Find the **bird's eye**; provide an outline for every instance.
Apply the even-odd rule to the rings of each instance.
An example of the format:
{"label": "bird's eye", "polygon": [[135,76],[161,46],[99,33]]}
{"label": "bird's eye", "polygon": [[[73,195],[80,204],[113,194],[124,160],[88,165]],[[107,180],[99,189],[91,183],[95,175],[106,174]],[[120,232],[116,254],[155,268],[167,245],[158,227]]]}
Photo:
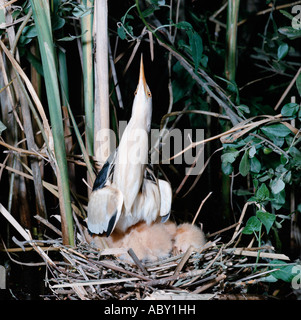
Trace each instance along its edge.
{"label": "bird's eye", "polygon": [[151,97],[151,95],[152,97],[151,92],[148,91],[147,93],[148,97]]}
{"label": "bird's eye", "polygon": [[137,93],[137,88],[134,93],[135,96]]}

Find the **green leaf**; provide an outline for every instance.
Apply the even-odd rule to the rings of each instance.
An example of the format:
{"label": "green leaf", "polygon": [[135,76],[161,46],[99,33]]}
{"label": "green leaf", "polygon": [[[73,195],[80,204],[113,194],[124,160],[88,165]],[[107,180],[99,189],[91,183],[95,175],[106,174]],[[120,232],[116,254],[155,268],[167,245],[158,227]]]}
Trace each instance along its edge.
{"label": "green leaf", "polygon": [[222,154],[221,158],[222,162],[227,163],[233,163],[236,159],[239,154],[239,153],[240,152],[235,149],[230,149],[230,151],[223,154]]}
{"label": "green leaf", "polygon": [[[296,274],[293,270],[294,265],[286,265],[287,263],[283,262],[285,261],[278,260],[274,260],[269,263],[271,269],[279,268],[280,269],[272,273],[274,277],[280,280],[282,280],[286,282],[291,282],[295,276]],[[283,265],[285,266],[276,266],[278,265]]]}
{"label": "green leaf", "polygon": [[222,163],[221,167],[224,174],[226,175],[230,175],[233,171],[233,167],[231,163],[227,162],[222,162]]}
{"label": "green leaf", "polygon": [[283,14],[285,16],[291,20],[295,17],[294,16],[288,12],[284,10],[279,10],[279,12]]}
{"label": "green leaf", "polygon": [[249,173],[250,169],[250,163],[248,155],[248,150],[246,150],[243,155],[239,165],[239,172],[240,172],[242,176],[246,176]]}
{"label": "green leaf", "polygon": [[298,111],[300,107],[299,106],[297,103],[288,103],[284,105],[281,110],[281,114],[284,116],[290,117],[295,115]]}
{"label": "green leaf", "polygon": [[188,95],[192,88],[195,83],[195,81],[186,71],[178,61],[174,66],[173,68],[173,72],[175,73],[174,79],[172,82],[173,102],[175,103]]}
{"label": "green leaf", "polygon": [[292,181],[292,173],[293,172],[289,171],[284,175],[283,180],[283,182],[287,184],[288,183],[289,185]]}
{"label": "green leaf", "polygon": [[282,190],[282,191],[277,194],[275,194],[271,202],[273,207],[277,210],[281,209],[285,203],[286,202],[285,198],[286,196],[285,189]]}
{"label": "green leaf", "polygon": [[249,157],[252,158],[255,156],[256,152],[256,148],[257,147],[253,146],[249,149]]}
{"label": "green leaf", "polygon": [[118,26],[117,32],[119,37],[123,40],[127,39],[126,38],[126,33],[123,27],[121,25],[119,28]]}
{"label": "green leaf", "polygon": [[26,50],[26,57],[27,59],[30,63],[36,70],[40,75],[44,76],[43,69],[41,62],[41,60],[36,57],[36,56],[32,54],[30,50]]}
{"label": "green leaf", "polygon": [[275,215],[270,213],[259,210],[256,213],[256,217],[262,222],[266,229],[268,234],[271,228],[275,221],[276,217]]}
{"label": "green leaf", "polygon": [[91,14],[92,10],[91,8],[88,8],[84,5],[79,5],[81,4],[77,5],[74,9],[73,8],[72,15],[78,18],[82,18],[89,14]]}
{"label": "green leaf", "polygon": [[295,39],[301,37],[301,30],[295,29],[293,27],[287,26],[289,27],[283,27],[278,29],[278,32],[286,36],[290,39]]}
{"label": "green leaf", "polygon": [[244,189],[239,189],[237,190],[233,190],[233,193],[238,196],[244,196],[248,195],[248,196],[253,194],[249,191]]}
{"label": "green leaf", "polygon": [[274,151],[270,148],[266,147],[263,148],[263,153],[267,155],[273,152]]}
{"label": "green leaf", "polygon": [[238,108],[238,109],[244,113],[245,113],[249,114],[250,112],[250,108],[246,105],[242,104],[236,107]]}
{"label": "green leaf", "polygon": [[274,274],[271,274],[265,277],[261,277],[260,279],[261,283],[262,281],[265,282],[273,283],[278,281],[279,280],[272,275]]}
{"label": "green leaf", "polygon": [[150,6],[145,10],[142,12],[143,17],[145,18],[149,16],[154,13],[155,9],[156,11],[157,9],[156,5],[152,5]]}
{"label": "green leaf", "polygon": [[277,178],[273,180],[272,179],[271,185],[271,189],[273,193],[273,194],[277,194],[282,191],[285,187],[285,184],[281,178]]}
{"label": "green leaf", "polygon": [[2,133],[6,128],[7,128],[0,120],[0,137]]}
{"label": "green leaf", "polygon": [[254,180],[253,178],[253,185],[256,191],[256,189],[257,189],[259,184],[259,180],[255,178]]}
{"label": "green leaf", "polygon": [[70,35],[56,40],[59,41],[72,41],[79,38],[83,37],[83,36],[87,31],[87,30],[82,34],[77,36],[73,35]]}
{"label": "green leaf", "polygon": [[301,154],[300,149],[299,151],[296,147],[292,146],[294,147],[290,147],[288,153],[291,155],[292,159],[290,160],[291,164],[294,164],[296,166],[301,166]]}
{"label": "green leaf", "polygon": [[189,39],[189,41],[191,52],[192,57],[194,61],[195,67],[195,72],[197,72],[197,70],[201,61],[203,54],[203,43],[202,39],[199,34],[191,30],[187,32]]}
{"label": "green leaf", "polygon": [[253,216],[249,218],[242,232],[244,234],[254,234],[252,233],[260,231],[261,225],[262,225],[260,221],[257,217]]}
{"label": "green leaf", "polygon": [[289,151],[290,155],[294,158],[299,158],[297,159],[301,161],[301,151],[296,148],[296,147],[293,146],[289,148]]}
{"label": "green leaf", "polygon": [[284,43],[282,44],[278,47],[277,55],[278,59],[278,61],[279,61],[283,59],[287,54],[289,50],[289,46],[285,43]]}
{"label": "green leaf", "polygon": [[37,32],[36,27],[35,25],[31,25],[29,26],[25,26],[22,32],[22,35],[26,37],[27,38],[33,38],[37,36]]}
{"label": "green leaf", "polygon": [[301,96],[301,75],[300,73],[296,80],[296,84],[299,95]]}
{"label": "green leaf", "polygon": [[261,201],[263,201],[269,198],[270,194],[269,190],[265,184],[266,183],[262,183],[256,192],[256,198]]}
{"label": "green leaf", "polygon": [[66,20],[58,16],[54,16],[56,17],[52,20],[52,29],[54,30],[58,30],[62,28],[65,24],[66,21],[64,21]]}
{"label": "green leaf", "polygon": [[192,26],[189,22],[183,21],[180,22],[175,25],[175,26],[180,29],[189,30],[193,30],[193,27]]}
{"label": "green leaf", "polygon": [[251,158],[251,166],[250,171],[252,172],[259,173],[261,170],[261,162],[257,159],[258,158],[254,156],[254,157]]}
{"label": "green leaf", "polygon": [[200,61],[203,67],[206,68],[208,64],[208,61],[209,59],[207,55],[202,55],[201,61]]}
{"label": "green leaf", "polygon": [[266,136],[273,140],[275,138],[283,138],[287,136],[291,133],[291,130],[287,127],[284,125],[280,123],[276,124],[274,124],[262,127],[261,130]]}

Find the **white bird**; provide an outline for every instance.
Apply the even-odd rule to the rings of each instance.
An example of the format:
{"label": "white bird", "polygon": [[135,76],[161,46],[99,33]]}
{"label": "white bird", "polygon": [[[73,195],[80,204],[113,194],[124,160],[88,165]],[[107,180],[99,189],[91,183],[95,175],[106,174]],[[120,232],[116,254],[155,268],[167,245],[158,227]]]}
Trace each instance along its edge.
{"label": "white bird", "polygon": [[118,147],[109,157],[95,180],[88,204],[88,215],[87,224],[90,232],[96,234],[101,234],[105,233],[108,237],[114,229],[124,232],[130,227],[141,221],[145,221],[148,225],[157,220],[158,217],[162,217],[160,221],[165,222],[169,217],[172,199],[172,192],[170,184],[163,180],[156,178],[151,165],[148,162],[148,136],[151,124],[152,108],[152,96],[149,88],[146,82],[142,56],[141,58],[139,82],[135,94],[132,110],[131,118],[122,136]]}

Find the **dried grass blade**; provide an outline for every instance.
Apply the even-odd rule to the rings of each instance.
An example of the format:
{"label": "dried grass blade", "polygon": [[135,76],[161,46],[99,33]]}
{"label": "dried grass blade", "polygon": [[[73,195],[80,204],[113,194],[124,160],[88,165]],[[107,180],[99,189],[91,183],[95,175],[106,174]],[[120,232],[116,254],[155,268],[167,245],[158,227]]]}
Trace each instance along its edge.
{"label": "dried grass blade", "polygon": [[221,281],[225,279],[226,279],[226,275],[224,274],[222,274],[218,276],[217,275],[216,279],[215,279],[204,285],[194,291],[193,290],[193,294],[198,294],[206,290],[215,285]]}
{"label": "dried grass blade", "polygon": [[28,241],[39,254],[43,259],[45,261],[49,263],[50,265],[55,266],[55,264],[41,248],[33,243],[31,238],[28,232],[25,231],[22,227],[15,219],[5,208],[0,202],[0,211],[2,214],[13,226],[20,234],[26,241]]}
{"label": "dried grass blade", "polygon": [[53,150],[53,138],[49,123],[47,118],[43,107],[35,90],[34,89],[32,84],[18,63],[14,58],[1,40],[0,41],[0,45],[16,71],[21,77],[25,83],[29,92],[30,92],[31,96],[34,101],[43,122],[44,129],[48,139],[48,144],[50,148],[49,152],[52,154]]}
{"label": "dried grass blade", "polygon": [[45,219],[38,215],[35,215],[34,218],[38,220],[48,227],[49,228],[55,232],[60,236],[62,236],[62,232],[54,226],[46,219]]}
{"label": "dried grass blade", "polygon": [[[191,255],[192,252],[194,248],[191,246],[189,246],[189,247],[182,258],[175,271],[173,275],[174,276],[175,276],[179,275],[180,272],[183,268],[185,264],[188,260]],[[170,284],[171,285],[175,282],[173,281],[171,281]]]}
{"label": "dried grass blade", "polygon": [[232,251],[232,249],[229,250],[231,250],[233,254],[238,255],[254,257],[256,257],[259,255],[260,258],[263,258],[276,259],[289,261],[290,259],[289,257],[283,254],[272,253],[264,252],[251,251],[240,249],[236,249]]}
{"label": "dried grass blade", "polygon": [[129,282],[134,281],[138,281],[141,279],[137,278],[125,278],[123,279],[103,279],[99,280],[85,281],[73,283],[65,283],[54,285],[51,286],[52,289],[69,287],[73,288],[76,286],[81,286],[100,285],[104,285],[111,284]]}
{"label": "dried grass blade", "polygon": [[128,253],[131,257],[140,270],[142,271],[145,276],[149,276],[149,273],[148,272],[139,259],[136,255],[132,248],[131,247],[128,251]]}

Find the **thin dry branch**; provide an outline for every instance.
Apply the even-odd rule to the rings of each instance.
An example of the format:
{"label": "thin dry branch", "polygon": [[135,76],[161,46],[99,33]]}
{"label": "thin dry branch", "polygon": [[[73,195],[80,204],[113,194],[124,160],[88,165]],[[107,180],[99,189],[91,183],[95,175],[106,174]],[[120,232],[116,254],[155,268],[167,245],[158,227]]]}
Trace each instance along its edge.
{"label": "thin dry branch", "polygon": [[212,192],[209,192],[208,194],[202,201],[194,218],[192,222],[192,224],[193,226],[195,222],[201,210],[201,209],[208,198],[211,196]]}
{"label": "thin dry branch", "polygon": [[222,139],[222,143],[229,143],[234,141],[243,135],[261,125],[271,122],[276,121],[280,121],[281,116],[283,115],[279,114],[275,116],[262,116],[260,117],[265,117],[265,119],[253,122],[252,121],[257,117],[253,117],[243,121],[230,129],[224,132],[212,137],[196,142],[191,143],[191,144],[175,155],[165,161],[169,161],[172,160],[181,155],[192,148],[194,148],[199,145],[218,139]]}
{"label": "thin dry branch", "polygon": [[297,72],[296,74],[286,89],[282,95],[274,108],[274,110],[277,110],[285,98],[292,87],[296,81],[298,77],[299,76],[301,71],[301,67],[300,67]]}

